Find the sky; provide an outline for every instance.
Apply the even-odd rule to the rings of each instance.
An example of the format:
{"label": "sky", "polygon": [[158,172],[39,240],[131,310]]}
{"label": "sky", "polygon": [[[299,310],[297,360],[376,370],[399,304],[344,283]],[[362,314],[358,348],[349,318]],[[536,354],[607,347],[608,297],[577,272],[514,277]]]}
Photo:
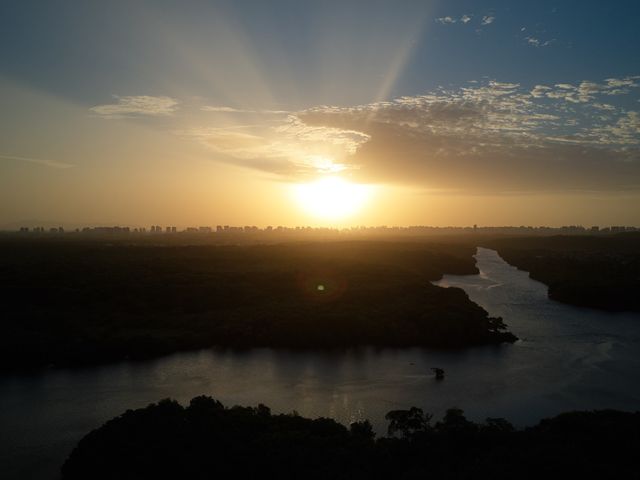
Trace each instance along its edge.
{"label": "sky", "polygon": [[0,5],[0,228],[56,224],[72,227],[87,225],[304,225],[331,226],[370,225],[640,225],[640,9],[636,1],[289,1],[111,1],[107,2],[4,0]]}

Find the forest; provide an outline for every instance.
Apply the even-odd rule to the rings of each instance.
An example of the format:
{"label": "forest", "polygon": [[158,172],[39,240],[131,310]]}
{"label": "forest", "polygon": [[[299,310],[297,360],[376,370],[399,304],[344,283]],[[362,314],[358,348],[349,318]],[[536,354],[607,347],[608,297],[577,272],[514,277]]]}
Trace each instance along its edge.
{"label": "forest", "polygon": [[554,300],[578,306],[614,311],[640,311],[640,233],[630,232],[615,235],[601,236],[506,237],[482,240],[481,245],[495,250],[510,264],[530,273],[530,277],[547,285],[549,297]]}
{"label": "forest", "polygon": [[267,406],[227,408],[211,397],[200,396],[192,399],[187,407],[168,399],[141,409],[128,411],[86,435],[78,444],[62,467],[62,480],[91,479],[209,479],[213,478],[398,479],[421,478],[456,479],[488,478],[501,479],[538,479],[548,475],[558,478],[637,478],[637,452],[640,447],[640,412],[630,413],[611,410],[570,412],[540,421],[537,425],[519,430],[502,418],[489,418],[481,423],[469,421],[462,410],[450,408],[439,422],[419,408],[391,411],[385,416],[388,422],[388,434],[377,438],[367,420],[356,422],[347,427],[329,418],[308,419],[296,414],[273,414]]}
{"label": "forest", "polygon": [[243,348],[261,346],[295,348],[335,348],[359,345],[453,348],[515,341],[500,318],[491,318],[484,309],[473,303],[461,289],[436,287],[430,283],[445,274],[477,274],[474,258],[475,248],[469,245],[431,242],[321,242],[231,246],[160,246],[97,241],[14,240],[8,238],[0,244],[0,301],[3,307],[0,358],[3,369],[29,368],[50,365],[74,365],[113,360],[144,358],[183,350],[213,347]]}

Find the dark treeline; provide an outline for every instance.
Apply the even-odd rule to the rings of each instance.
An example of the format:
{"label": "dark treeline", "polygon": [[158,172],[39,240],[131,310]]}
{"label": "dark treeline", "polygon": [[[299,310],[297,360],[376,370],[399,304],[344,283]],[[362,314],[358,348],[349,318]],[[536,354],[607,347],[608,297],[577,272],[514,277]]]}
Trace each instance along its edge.
{"label": "dark treeline", "polygon": [[523,430],[517,430],[506,420],[499,418],[488,419],[480,424],[468,421],[460,409],[449,409],[443,419],[437,422],[417,408],[388,412],[389,435],[376,439],[368,421],[354,423],[347,428],[331,419],[323,418],[312,420],[294,414],[274,416],[266,406],[226,408],[212,397],[195,397],[186,408],[174,401],[165,400],[142,409],[127,412],[88,434],[81,440],[62,467],[63,480],[88,479],[162,479],[263,478],[348,479],[429,478],[447,479],[496,478],[502,479],[525,478],[638,478],[637,453],[640,446],[640,413],[628,413],[610,410],[565,413]]}
{"label": "dark treeline", "polygon": [[531,277],[547,285],[549,297],[555,300],[574,305],[613,311],[640,311],[640,233],[625,233],[612,236],[566,236],[505,238],[483,241],[481,245],[496,249],[508,263],[529,272]]}
{"label": "dark treeline", "polygon": [[501,319],[491,318],[460,289],[437,287],[429,283],[445,274],[476,274],[472,246],[426,242],[336,242],[241,246],[163,246],[21,240],[0,243],[0,301],[3,309],[0,354],[2,369],[57,364],[74,364],[126,358],[145,357],[187,349],[217,346],[240,347],[265,346],[303,348],[320,348],[358,345],[455,347],[511,341],[516,338],[505,330]]}

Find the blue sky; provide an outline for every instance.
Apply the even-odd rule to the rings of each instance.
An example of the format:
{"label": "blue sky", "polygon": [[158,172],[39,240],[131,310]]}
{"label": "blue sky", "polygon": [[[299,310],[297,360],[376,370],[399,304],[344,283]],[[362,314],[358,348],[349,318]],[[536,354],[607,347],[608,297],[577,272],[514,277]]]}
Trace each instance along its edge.
{"label": "blue sky", "polygon": [[[202,177],[205,161],[212,180],[244,188],[257,182],[297,182],[336,171],[353,181],[387,185],[443,195],[517,195],[525,206],[525,196],[571,194],[563,220],[575,215],[580,194],[591,210],[603,195],[616,206],[602,210],[599,215],[640,223],[631,203],[640,188],[640,43],[640,3],[632,1],[359,1],[186,1],[34,2],[5,0],[0,6],[0,167],[6,180],[5,199],[21,207],[0,210],[6,221],[26,217],[63,216],[64,202],[51,211],[49,197],[64,189],[73,204],[87,194],[78,184],[98,186],[100,178],[124,179],[142,172],[153,177],[182,176],[187,183]],[[44,181],[33,168],[67,171],[34,201],[25,192],[41,191]],[[95,212],[107,211],[110,218],[119,219],[119,210],[101,205]],[[416,215],[410,222],[430,223]],[[85,212],[71,217],[89,218]]]}
{"label": "blue sky", "polygon": [[[349,1],[123,2],[35,2],[22,0],[1,3],[0,74],[81,103],[96,103],[112,94],[171,94],[181,89],[208,98],[216,96],[206,75],[194,75],[196,60],[216,62],[211,68],[234,69],[233,59],[219,54],[219,42],[230,40],[219,24],[236,31],[235,41],[241,43],[257,62],[277,101],[291,104],[290,82],[300,96],[294,109],[319,103],[361,103],[379,75],[386,74],[387,62],[410,44],[411,51],[388,96],[421,94],[438,86],[458,85],[485,77],[515,83],[573,82],[637,74],[640,39],[637,29],[640,12],[639,2],[565,1],[505,2]],[[327,93],[322,82],[360,81],[360,85],[343,85],[343,90]],[[195,59],[186,59],[178,44],[195,49]],[[278,81],[283,68],[291,75],[284,86]],[[371,79],[356,74],[353,70],[359,68],[371,74]],[[457,23],[440,24],[437,19],[451,17]],[[492,24],[482,25],[482,17],[493,17]],[[537,39],[545,47],[530,44],[528,38]],[[472,18],[463,24],[463,14]]]}

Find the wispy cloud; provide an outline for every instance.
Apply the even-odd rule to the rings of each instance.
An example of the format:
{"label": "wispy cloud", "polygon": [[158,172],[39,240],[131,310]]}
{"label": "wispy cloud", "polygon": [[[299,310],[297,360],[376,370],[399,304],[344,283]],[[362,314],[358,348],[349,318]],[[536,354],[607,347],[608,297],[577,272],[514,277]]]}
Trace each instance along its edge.
{"label": "wispy cloud", "polygon": [[[459,17],[453,16],[447,16],[436,18],[435,21],[443,25],[450,25],[458,23],[465,25],[470,24],[474,18],[474,15],[468,14],[464,14]],[[487,15],[479,18],[480,25],[485,26],[491,24],[495,20],[495,16]],[[475,22],[476,24],[479,22]]]}
{"label": "wispy cloud", "polygon": [[238,109],[233,107],[223,106],[205,106],[201,107],[202,112],[203,111],[213,112],[226,113],[245,113],[249,112],[248,110]]}
{"label": "wispy cloud", "polygon": [[598,110],[607,111],[611,112],[616,110],[617,109],[613,106],[609,104],[597,103],[593,103],[592,106]]}
{"label": "wispy cloud", "polygon": [[452,24],[457,23],[457,19],[453,17],[449,16],[444,16],[446,17],[441,17],[436,19],[436,22],[443,24]]}
{"label": "wispy cloud", "polygon": [[74,165],[69,163],[51,160],[27,157],[18,156],[12,155],[0,154],[0,158],[8,160],[14,160],[18,161],[31,163],[53,168],[61,169],[65,169],[73,167]]}
{"label": "wispy cloud", "polygon": [[556,39],[544,40],[544,41],[532,36],[526,36],[525,39],[526,43],[531,46],[536,47],[544,47],[549,46],[556,42]]}
{"label": "wispy cloud", "polygon": [[250,114],[271,115],[286,115],[292,112],[284,110],[256,109],[239,109],[234,107],[224,106],[206,106],[201,107],[201,111],[220,113]]}
{"label": "wispy cloud", "polygon": [[483,16],[481,21],[481,25],[488,25],[494,22],[495,20],[495,16],[489,15],[485,16]]}
{"label": "wispy cloud", "polygon": [[607,87],[611,88],[632,87],[636,87],[640,86],[639,82],[640,76],[631,76],[621,79],[611,78],[605,79],[606,85]]}
{"label": "wispy cloud", "polygon": [[530,93],[534,98],[547,98],[558,99],[573,103],[587,103],[602,95],[609,96],[615,96],[628,94],[632,89],[640,87],[640,78],[636,76],[631,76],[620,79],[610,78],[605,80],[605,83],[598,83],[586,80],[581,82],[576,86],[571,84],[562,83],[556,84],[552,87],[543,85],[536,85]]}
{"label": "wispy cloud", "polygon": [[98,105],[90,108],[91,111],[105,118],[119,118],[137,116],[165,116],[173,114],[178,106],[179,102],[171,97],[165,96],[153,96],[143,95],[141,96],[113,96],[118,101],[113,104]]}
{"label": "wispy cloud", "polygon": [[[640,112],[634,111],[627,111],[612,124],[606,124],[598,126],[593,132],[601,143],[617,145],[621,145],[636,146],[640,144]],[[636,164],[639,158],[636,157]]]}
{"label": "wispy cloud", "polygon": [[358,169],[356,165],[343,163],[344,159],[354,154],[360,146],[369,140],[369,136],[361,132],[338,127],[316,126],[305,124],[297,115],[289,114],[283,122],[272,125],[249,125],[222,127],[202,127],[183,130],[176,132],[180,136],[195,139],[212,151],[224,156],[228,162],[268,172],[290,178],[304,176],[321,172],[332,172]]}
{"label": "wispy cloud", "polygon": [[639,113],[618,108],[602,101],[612,95],[637,92],[637,77],[624,77],[597,82],[585,80],[577,84],[563,83],[540,85],[528,90],[516,83],[492,81],[471,83],[468,87],[451,90],[439,89],[423,95],[402,97],[393,100],[353,106],[319,106],[291,114],[266,126],[192,129],[181,134],[197,140],[229,162],[292,179],[330,171],[346,171],[356,179],[369,182],[394,182],[442,189],[484,192],[559,190],[588,190],[593,191],[640,189],[640,118]]}
{"label": "wispy cloud", "polygon": [[301,120],[310,125],[339,126],[360,131],[370,136],[370,140],[361,146],[351,160],[359,165],[358,173],[368,180],[389,181],[479,192],[559,190],[588,190],[593,191],[640,189],[640,112],[622,111],[596,100],[613,94],[625,87],[628,94],[636,85],[635,76],[621,79],[610,79],[602,83],[585,80],[575,86],[564,82],[551,86],[539,85],[528,92],[518,84],[492,81],[456,90],[440,90],[424,95],[398,98],[394,101],[349,107],[318,107],[299,114]]}

